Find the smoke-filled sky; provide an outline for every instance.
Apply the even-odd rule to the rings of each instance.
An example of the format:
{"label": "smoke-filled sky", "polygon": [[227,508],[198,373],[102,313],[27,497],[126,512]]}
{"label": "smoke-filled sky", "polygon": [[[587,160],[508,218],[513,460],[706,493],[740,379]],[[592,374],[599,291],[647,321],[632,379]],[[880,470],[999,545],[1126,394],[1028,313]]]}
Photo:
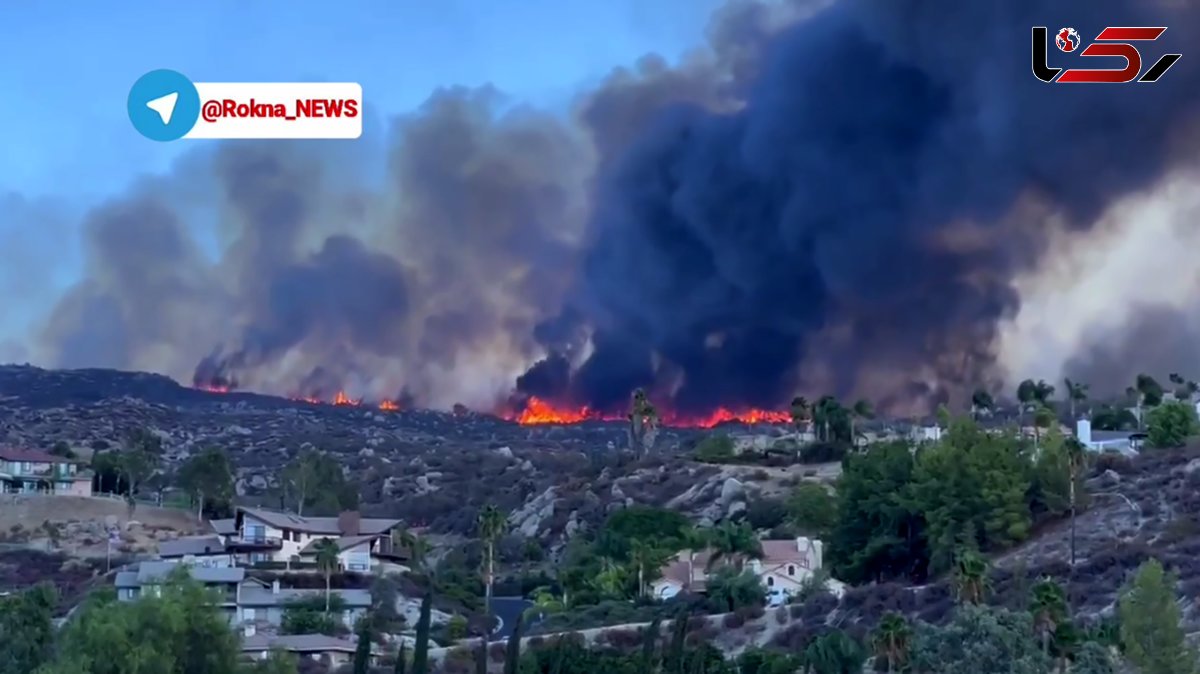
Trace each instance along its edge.
{"label": "smoke-filled sky", "polygon": [[[872,0],[679,1],[491,4],[459,1],[271,13],[222,2],[186,10],[135,3],[60,18],[44,8],[0,9],[0,56],[32,70],[0,73],[7,90],[28,91],[33,104],[0,111],[6,129],[19,129],[0,161],[0,357],[54,366],[114,366],[280,393],[414,398],[419,404],[491,406],[514,390],[614,410],[639,386],[680,409],[782,405],[795,393],[869,396],[896,411],[960,397],[977,385],[1005,388],[1022,376],[1081,378],[1117,390],[1136,372],[1200,369],[1195,344],[1198,276],[1195,161],[1200,157],[1200,60],[1186,51],[1200,40],[1200,9],[1180,1],[1112,0],[943,2]],[[345,143],[250,142],[156,145],[136,135],[123,115],[127,88],[143,71],[172,67],[197,80],[353,80],[363,82],[368,112],[365,138]],[[1148,60],[1169,49],[1185,55],[1157,84],[1068,86],[1041,84],[1029,71],[1030,26],[1075,26],[1086,40],[1106,25],[1167,25],[1163,44],[1143,47]],[[1056,66],[1074,57],[1049,50]],[[305,53],[293,44],[330,47]]]}

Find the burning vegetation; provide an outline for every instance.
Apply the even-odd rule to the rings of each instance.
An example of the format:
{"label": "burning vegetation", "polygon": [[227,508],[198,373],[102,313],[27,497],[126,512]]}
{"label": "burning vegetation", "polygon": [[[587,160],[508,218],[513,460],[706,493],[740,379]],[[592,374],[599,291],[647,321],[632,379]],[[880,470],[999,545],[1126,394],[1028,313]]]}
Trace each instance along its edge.
{"label": "burning vegetation", "polygon": [[[524,426],[577,424],[582,422],[630,421],[635,419],[640,433],[651,433],[659,426],[683,428],[712,428],[725,423],[766,424],[792,423],[792,415],[788,412],[749,408],[737,411],[721,407],[704,414],[688,414],[671,411],[660,412],[652,405],[644,392],[639,389],[632,394],[630,411],[626,413],[604,412],[582,405],[559,404],[532,395],[511,403],[495,413],[501,418]],[[290,400],[316,405],[329,405],[343,407],[373,407],[383,411],[395,412],[409,407],[398,401],[386,399],[373,403],[367,403],[361,398],[351,398],[344,390],[340,390],[327,399],[314,395],[298,395],[286,396]],[[234,392],[234,388],[227,386],[196,384],[195,389],[211,393],[222,394]],[[462,416],[467,410],[456,404],[455,415]]]}

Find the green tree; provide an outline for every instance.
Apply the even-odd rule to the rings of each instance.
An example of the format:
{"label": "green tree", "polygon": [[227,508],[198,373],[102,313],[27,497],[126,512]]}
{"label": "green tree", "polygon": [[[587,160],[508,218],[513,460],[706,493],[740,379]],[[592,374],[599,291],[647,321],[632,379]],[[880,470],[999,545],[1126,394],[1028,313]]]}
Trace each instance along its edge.
{"label": "green tree", "polygon": [[642,389],[636,389],[631,396],[630,410],[628,414],[629,424],[629,442],[631,448],[639,457],[652,449],[659,426],[659,417],[656,409]]}
{"label": "green tree", "polygon": [[871,446],[865,453],[848,456],[843,463],[843,471],[836,485],[837,503],[837,523],[830,534],[828,558],[837,578],[853,583],[919,575],[927,565],[928,555],[923,530],[923,519],[912,493],[914,456],[907,442],[888,442]]}
{"label": "green tree", "polygon": [[953,421],[941,441],[918,454],[912,488],[914,501],[925,521],[933,569],[937,571],[948,569],[957,550],[964,546],[985,551],[1003,548],[1024,540],[1030,532],[1031,519],[1026,497],[1029,486],[1028,472],[1029,460],[1018,450],[1014,437],[987,434],[968,418]]}
{"label": "green tree", "polygon": [[294,509],[297,514],[302,516],[307,512],[311,515],[319,514],[332,515],[344,510],[357,508],[358,495],[355,486],[347,481],[339,462],[333,457],[314,449],[306,449],[285,467],[282,473],[280,496],[284,509]]}
{"label": "green tree", "polygon": [[315,546],[315,559],[317,570],[323,575],[325,582],[326,613],[330,612],[331,590],[331,577],[340,570],[340,549],[334,540],[326,538],[317,542]]}
{"label": "green tree", "polygon": [[803,658],[808,668],[815,674],[859,674],[866,659],[866,653],[859,643],[840,630],[834,630],[817,637],[805,648]]}
{"label": "green tree", "polygon": [[53,586],[48,584],[40,584],[16,594],[0,598],[0,674],[28,674],[50,659],[54,642],[53,611],[57,601],[57,594]]}
{"label": "green tree", "polygon": [[177,478],[180,486],[190,495],[197,507],[197,517],[202,520],[206,505],[225,507],[232,503],[234,492],[233,472],[226,452],[216,447],[210,447],[192,456],[181,466]]}
{"label": "green tree", "polygon": [[394,667],[394,674],[406,674],[407,670],[407,664],[408,656],[406,650],[406,642],[402,641],[397,651]]}
{"label": "green tree", "polygon": [[874,418],[874,411],[869,401],[860,398],[850,409],[850,432],[852,444],[857,444],[858,436],[856,426],[856,421],[861,420],[869,420]]}
{"label": "green tree", "polygon": [[749,571],[739,571],[729,566],[722,566],[708,577],[706,587],[708,600],[716,612],[731,612],[743,607],[762,605],[765,598],[765,591],[758,576]]}
{"label": "green tree", "polygon": [[798,453],[801,444],[800,440],[803,433],[807,431],[812,423],[812,409],[808,400],[802,396],[797,396],[792,399],[790,406],[790,415],[795,435]]}
{"label": "green tree", "polygon": [[1186,645],[1184,631],[1180,623],[1181,614],[1176,595],[1177,582],[1174,574],[1167,573],[1156,559],[1150,559],[1141,565],[1120,595],[1117,608],[1120,624],[1120,635],[1126,658],[1144,674],[1194,674],[1196,670],[1196,655]]}
{"label": "green tree", "polygon": [[977,605],[983,603],[989,584],[989,572],[987,560],[975,551],[967,549],[962,551],[958,554],[954,572],[954,582],[957,596],[960,602]]}
{"label": "green tree", "polygon": [[1116,674],[1113,658],[1108,648],[1096,642],[1088,641],[1082,645],[1068,669],[1069,674]]}
{"label": "green tree", "polygon": [[280,630],[285,634],[323,634],[334,636],[342,635],[347,630],[341,620],[335,618],[345,610],[346,606],[344,599],[339,595],[331,595],[327,609],[324,597],[304,597],[287,602],[284,606]]}
{"label": "green tree", "polygon": [[670,556],[668,552],[644,540],[636,539],[631,543],[630,556],[630,565],[634,568],[637,585],[637,596],[642,598],[645,594],[647,583],[653,581],[661,568]]}
{"label": "green tree", "polygon": [[352,666],[352,674],[369,674],[371,663],[371,654],[373,638],[371,616],[365,616],[358,621],[356,632],[357,639]]}
{"label": "green tree", "polygon": [[719,464],[730,462],[735,456],[735,449],[733,440],[727,435],[723,433],[718,433],[706,437],[697,444],[694,453],[696,460],[707,463]]}
{"label": "green tree", "polygon": [[1004,609],[961,604],[956,610],[949,623],[944,626],[919,625],[914,637],[912,652],[912,671],[924,674],[960,674],[964,672],[995,674],[1050,674],[1053,668],[1052,661],[1039,649],[1032,637],[1032,620],[1028,613],[1008,611]]}
{"label": "green tree", "polygon": [[751,528],[745,523],[737,523],[727,520],[712,529],[710,543],[712,550],[709,561],[709,569],[721,561],[731,562],[740,572],[746,559],[761,559],[763,554],[761,544]]}
{"label": "green tree", "polygon": [[1074,421],[1078,419],[1076,412],[1077,405],[1084,403],[1088,399],[1089,385],[1074,381],[1067,377],[1064,381],[1065,391],[1069,407],[1071,420]]}
{"label": "green tree", "polygon": [[1146,416],[1148,427],[1148,441],[1155,448],[1172,448],[1184,446],[1188,438],[1200,433],[1200,424],[1195,407],[1189,403],[1177,402],[1168,402],[1153,409]]}
{"label": "green tree", "polygon": [[485,601],[487,614],[490,621],[492,614],[492,607],[491,607],[495,577],[495,562],[496,544],[506,531],[507,527],[507,518],[493,505],[489,504],[483,508],[478,517],[478,530],[480,538],[483,542],[485,555],[484,560]]}
{"label": "green tree", "polygon": [[806,535],[826,539],[838,522],[837,503],[836,498],[825,485],[815,482],[803,482],[792,490],[787,500],[787,508],[790,522]]}
{"label": "green tree", "polygon": [[294,655],[284,650],[273,648],[266,659],[256,661],[244,669],[245,674],[297,674],[299,666],[299,659]]}
{"label": "green tree", "polygon": [[1049,578],[1044,578],[1034,585],[1031,598],[1030,607],[1034,630],[1042,646],[1043,653],[1049,656],[1051,643],[1058,629],[1067,619],[1066,595],[1062,587]]}
{"label": "green tree", "polygon": [[[228,620],[215,608],[218,597],[187,577],[186,572],[176,571],[162,585],[160,593],[146,595],[133,602],[119,602],[110,594],[98,595],[86,601],[66,625],[61,634],[57,664],[80,668],[88,674],[226,674],[236,671],[240,654],[237,634],[229,628]],[[58,674],[64,669],[50,669]]]}
{"label": "green tree", "polygon": [[413,674],[428,674],[428,653],[429,647],[433,596],[431,591],[427,591],[422,600],[416,630],[413,664]]}
{"label": "green tree", "polygon": [[517,616],[513,631],[507,642],[504,674],[519,674],[519,669],[521,648],[521,643],[524,632],[524,627],[526,623],[525,616],[522,614]]}
{"label": "green tree", "polygon": [[1020,382],[1016,391],[1016,395],[1019,405],[1021,423],[1023,426],[1024,414],[1032,409],[1033,404],[1037,400],[1038,390],[1037,384],[1032,379],[1027,379]]}
{"label": "green tree", "polygon": [[430,545],[424,537],[418,535],[406,526],[394,528],[391,535],[392,537],[393,547],[407,549],[409,557],[409,564],[414,571],[425,571],[426,560],[430,552]]}
{"label": "green tree", "polygon": [[887,666],[887,670],[890,674],[902,670],[908,661],[913,633],[911,627],[903,616],[897,613],[889,612],[882,617],[875,631],[872,641],[876,657],[885,662]]}

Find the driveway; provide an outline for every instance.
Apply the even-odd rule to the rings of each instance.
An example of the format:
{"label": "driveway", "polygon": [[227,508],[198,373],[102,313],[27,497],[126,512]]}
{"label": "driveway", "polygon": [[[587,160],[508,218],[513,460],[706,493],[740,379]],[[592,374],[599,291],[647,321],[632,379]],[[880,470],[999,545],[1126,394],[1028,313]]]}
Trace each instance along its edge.
{"label": "driveway", "polygon": [[518,619],[524,611],[533,605],[531,601],[520,597],[492,597],[492,610],[497,619],[497,626],[491,638],[496,639],[506,639],[510,637]]}

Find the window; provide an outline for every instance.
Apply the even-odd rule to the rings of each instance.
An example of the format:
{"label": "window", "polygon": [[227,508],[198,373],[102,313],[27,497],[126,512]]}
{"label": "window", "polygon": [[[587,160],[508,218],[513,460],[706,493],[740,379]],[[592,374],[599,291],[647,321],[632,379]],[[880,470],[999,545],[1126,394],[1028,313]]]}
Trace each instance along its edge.
{"label": "window", "polygon": [[243,620],[249,622],[256,620],[256,608],[247,607],[243,609]]}
{"label": "window", "polygon": [[369,565],[360,561],[351,562],[348,566],[348,570],[362,572],[369,571]]}
{"label": "window", "polygon": [[787,572],[789,576],[794,576],[796,572],[796,567],[793,565],[788,565]]}
{"label": "window", "polygon": [[773,576],[768,576],[767,581],[767,585],[768,587],[772,587],[775,585]]}

